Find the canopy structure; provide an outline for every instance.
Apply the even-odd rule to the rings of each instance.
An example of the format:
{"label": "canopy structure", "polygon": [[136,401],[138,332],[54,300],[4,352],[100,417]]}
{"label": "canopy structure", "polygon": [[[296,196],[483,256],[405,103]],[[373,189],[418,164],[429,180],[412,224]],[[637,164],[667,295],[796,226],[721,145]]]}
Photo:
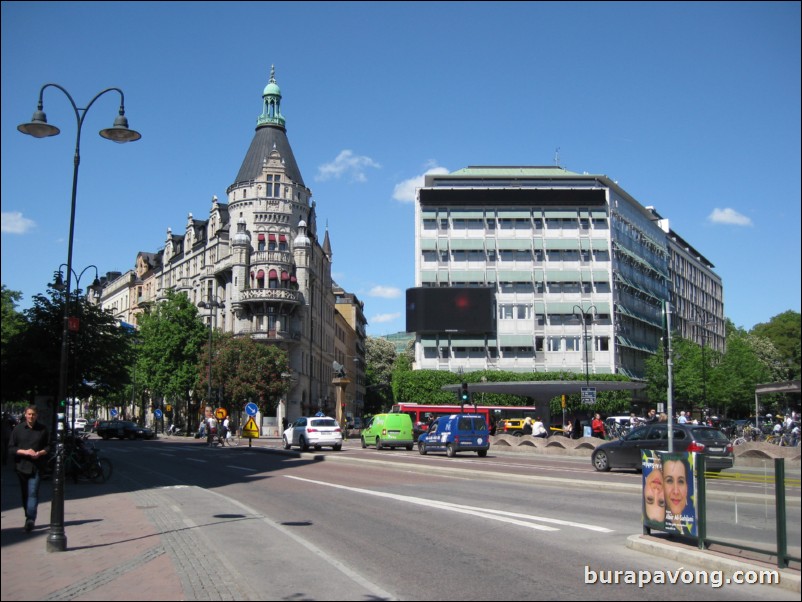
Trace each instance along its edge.
{"label": "canopy structure", "polygon": [[[575,380],[561,381],[523,381],[468,383],[468,389],[470,393],[500,393],[530,397],[541,403],[547,402],[558,395],[580,393],[582,389],[588,387],[595,388],[597,392],[608,391],[639,390],[646,387],[646,383],[613,381],[583,381]],[[461,390],[461,384],[443,385],[442,390],[457,393]]]}

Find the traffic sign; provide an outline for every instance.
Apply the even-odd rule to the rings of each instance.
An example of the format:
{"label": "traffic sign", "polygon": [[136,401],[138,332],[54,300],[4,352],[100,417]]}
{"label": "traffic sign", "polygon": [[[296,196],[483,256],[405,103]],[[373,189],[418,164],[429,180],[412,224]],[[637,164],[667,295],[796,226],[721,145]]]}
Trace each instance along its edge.
{"label": "traffic sign", "polygon": [[256,416],[258,412],[258,408],[257,404],[251,402],[246,405],[245,410],[247,415],[252,417]]}
{"label": "traffic sign", "polygon": [[228,414],[226,409],[224,408],[219,408],[215,410],[215,416],[217,419],[222,421],[226,418]]}
{"label": "traffic sign", "polygon": [[588,405],[596,403],[596,387],[581,387],[581,402]]}
{"label": "traffic sign", "polygon": [[249,418],[242,430],[242,436],[248,438],[258,438],[260,435],[259,428],[255,421],[253,417],[249,417]]}
{"label": "traffic sign", "polygon": [[118,410],[114,408],[113,407],[110,411],[110,416],[111,414],[112,418],[116,418],[118,415]]}
{"label": "traffic sign", "polygon": [[154,415],[157,419],[161,419],[162,417],[162,413],[161,409],[157,409],[154,411]]}

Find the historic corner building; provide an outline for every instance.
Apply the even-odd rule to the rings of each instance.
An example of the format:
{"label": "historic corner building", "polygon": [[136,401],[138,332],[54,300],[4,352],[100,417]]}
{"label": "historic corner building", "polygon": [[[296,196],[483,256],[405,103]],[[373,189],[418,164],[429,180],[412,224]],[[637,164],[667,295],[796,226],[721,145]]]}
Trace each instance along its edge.
{"label": "historic corner building", "polygon": [[322,410],[333,417],[337,395],[333,382],[332,363],[338,359],[346,366],[349,390],[343,399],[349,402],[346,413],[360,416],[364,395],[365,321],[362,302],[336,285],[331,278],[332,251],[328,232],[319,240],[315,201],[305,184],[288,140],[281,108],[281,92],[273,71],[263,93],[263,105],[252,141],[233,183],[227,188],[227,204],[213,198],[208,220],[198,220],[190,212],[184,233],[177,234],[168,229],[163,252],[138,254],[135,269],[106,284],[100,304],[113,310],[120,319],[135,323],[137,314],[149,303],[158,302],[168,289],[186,293],[212,327],[286,349],[292,371],[286,376],[291,386],[277,413],[290,419]]}
{"label": "historic corner building", "polygon": [[494,369],[523,372],[567,372],[597,374],[622,374],[636,380],[645,377],[645,361],[658,350],[663,332],[663,301],[672,303],[672,331],[723,352],[724,330],[722,279],[713,272],[713,265],[669,227],[668,220],[641,204],[606,176],[573,173],[558,167],[468,167],[446,175],[428,175],[417,196],[415,219],[416,242],[415,257],[416,287],[486,286],[495,289],[496,334],[473,335],[441,332],[418,334],[415,346],[417,368],[459,371]]}

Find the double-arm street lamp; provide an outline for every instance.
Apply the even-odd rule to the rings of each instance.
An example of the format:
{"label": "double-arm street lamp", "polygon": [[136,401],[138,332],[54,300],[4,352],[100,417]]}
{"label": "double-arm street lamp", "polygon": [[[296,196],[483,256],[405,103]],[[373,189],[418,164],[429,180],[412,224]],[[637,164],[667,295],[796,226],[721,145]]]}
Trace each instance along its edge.
{"label": "double-arm street lamp", "polygon": [[209,320],[209,349],[208,372],[208,390],[207,403],[212,405],[212,341],[213,323],[216,330],[217,313],[216,309],[225,309],[225,304],[219,297],[209,294],[206,301],[200,301],[197,306],[204,309],[209,309],[210,313]]}
{"label": "double-arm street lamp", "polygon": [[[61,264],[58,269],[54,274],[54,282],[51,286],[55,289],[64,292],[64,301],[66,305],[72,302],[72,298],[71,292],[64,283],[62,272],[63,267],[69,269],[76,282],[75,287],[76,298],[80,288],[80,280],[87,271],[94,268],[95,276],[94,281],[88,288],[93,291],[96,299],[100,297],[100,281],[98,275],[98,268],[94,265],[90,265],[86,267],[77,275],[71,267],[67,268],[66,264]],[[74,434],[75,422],[76,389],[75,382],[77,378],[77,371],[73,374],[72,385],[72,399],[70,403],[71,411],[71,421],[70,428]],[[68,319],[68,331],[78,334],[80,327],[80,322],[78,316],[70,316]],[[57,427],[54,414],[53,426]],[[77,356],[74,353],[74,360]]]}
{"label": "double-arm street lamp", "polygon": [[578,305],[573,305],[573,315],[578,317],[581,321],[583,331],[582,342],[584,350],[586,387],[589,387],[589,353],[587,333],[587,325],[589,321],[592,322],[594,313],[595,314],[597,310],[594,304],[585,309]]}
{"label": "double-arm street lamp", "polygon": [[[80,143],[82,126],[87,113],[96,100],[106,93],[113,91],[120,94],[119,112],[112,127],[99,131],[101,137],[120,143],[139,140],[142,136],[137,132],[128,128],[128,122],[125,116],[123,91],[118,88],[108,88],[95,95],[85,108],[79,108],[67,90],[58,84],[48,83],[40,88],[38,106],[30,122],[19,125],[17,129],[21,132],[39,138],[54,136],[61,132],[58,128],[47,123],[46,115],[43,111],[43,92],[50,87],[58,89],[67,97],[74,111],[77,127],[75,147],[67,262],[66,267],[66,288],[68,295],[71,289],[72,261],[78,176],[80,160]],[[59,416],[53,489],[50,530],[47,540],[47,552],[66,551],[66,536],[64,529],[64,417]],[[68,372],[69,326],[69,304],[65,303],[64,311],[57,406],[61,408],[66,401]]]}
{"label": "double-arm street lamp", "polygon": [[692,323],[700,327],[702,339],[701,351],[702,369],[702,374],[703,394],[702,399],[703,407],[703,411],[707,412],[706,381],[706,363],[705,352],[706,342],[708,338],[708,326],[715,325],[716,321],[715,318],[709,317],[700,318],[697,314],[695,321],[694,319]]}

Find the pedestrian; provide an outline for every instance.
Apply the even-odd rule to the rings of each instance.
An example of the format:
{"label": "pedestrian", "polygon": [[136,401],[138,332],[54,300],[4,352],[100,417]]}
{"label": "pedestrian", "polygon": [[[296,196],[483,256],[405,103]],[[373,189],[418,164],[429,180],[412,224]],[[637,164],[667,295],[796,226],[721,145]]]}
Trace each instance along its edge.
{"label": "pedestrian", "polygon": [[678,424],[686,424],[688,421],[685,411],[681,411],[677,421]]}
{"label": "pedestrian", "polygon": [[212,406],[206,406],[205,411],[205,419],[207,444],[211,447],[212,446],[217,434],[217,420],[214,415]]}
{"label": "pedestrian", "polygon": [[533,426],[531,417],[526,417],[522,429],[522,435],[533,435]]}
{"label": "pedestrian", "polygon": [[46,464],[46,457],[49,444],[49,434],[47,428],[37,421],[38,411],[36,407],[32,405],[26,408],[24,415],[25,420],[15,427],[10,436],[8,451],[9,455],[15,459],[15,468],[19,480],[25,517],[24,530],[29,533],[34,527],[37,515],[42,470]]}
{"label": "pedestrian", "polygon": [[582,430],[581,419],[577,416],[574,421],[572,432],[572,439],[578,439],[584,436]]}
{"label": "pedestrian", "polygon": [[537,417],[535,421],[532,425],[532,433],[533,437],[542,438],[548,438],[548,433],[541,418]]}
{"label": "pedestrian", "polygon": [[647,424],[656,422],[658,421],[658,417],[655,409],[650,409],[646,418],[644,421]]}
{"label": "pedestrian", "polygon": [[596,413],[591,423],[592,433],[593,437],[604,439],[605,435],[604,422],[603,422],[599,413]]}

